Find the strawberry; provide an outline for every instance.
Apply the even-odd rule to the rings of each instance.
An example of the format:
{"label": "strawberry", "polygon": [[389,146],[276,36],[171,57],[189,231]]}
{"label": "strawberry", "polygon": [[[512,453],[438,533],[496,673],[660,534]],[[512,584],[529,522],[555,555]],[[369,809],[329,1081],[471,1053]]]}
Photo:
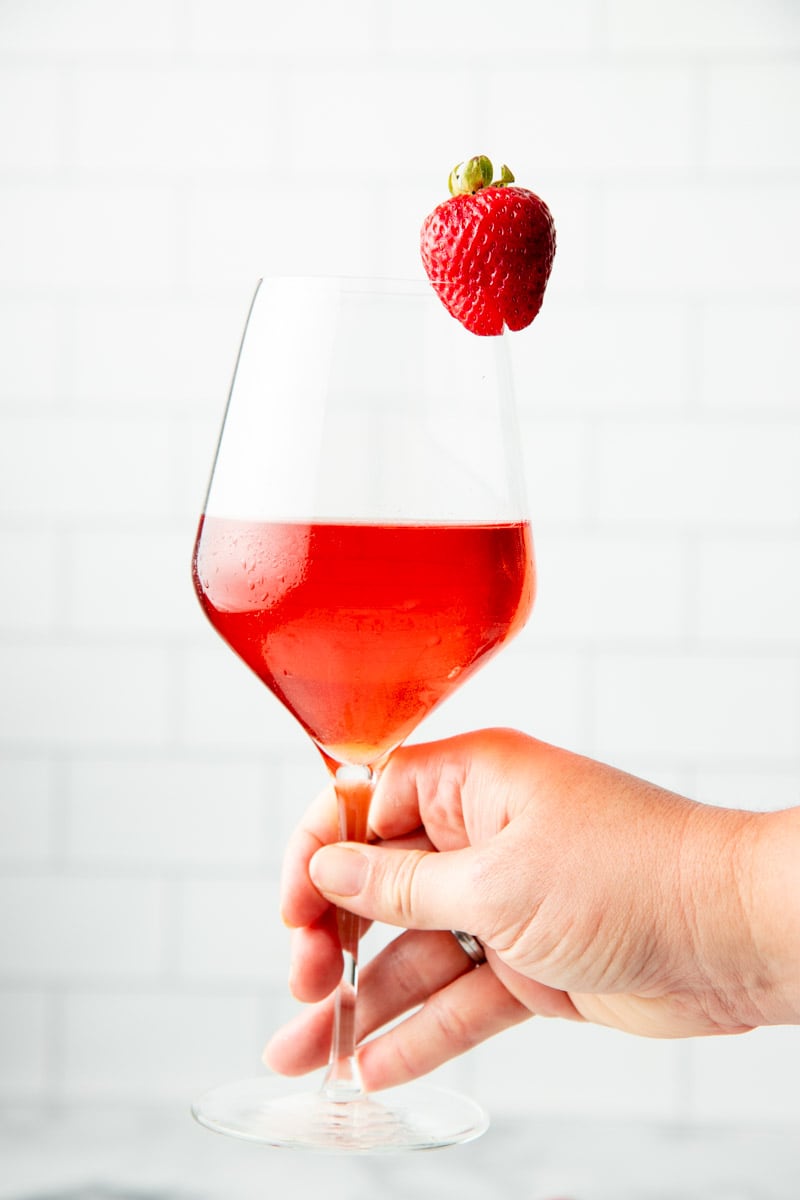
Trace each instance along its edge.
{"label": "strawberry", "polygon": [[494,171],[489,159],[480,155],[456,166],[449,179],[451,198],[438,205],[423,223],[421,234],[421,254],[426,273],[447,310],[471,332],[480,335],[499,335],[505,327],[517,331],[529,325],[540,311],[555,252],[555,228],[551,214],[544,201],[530,190],[513,185],[515,176],[503,165],[499,181],[492,181]]}

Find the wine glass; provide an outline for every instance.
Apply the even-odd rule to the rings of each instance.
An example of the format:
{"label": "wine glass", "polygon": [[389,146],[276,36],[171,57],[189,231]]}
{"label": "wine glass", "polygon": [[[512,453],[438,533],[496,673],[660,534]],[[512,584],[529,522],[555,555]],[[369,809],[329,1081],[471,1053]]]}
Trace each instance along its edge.
{"label": "wine glass", "polygon": [[[520,629],[533,603],[534,571],[530,528],[525,516],[506,338],[470,335],[445,311],[429,283],[330,278],[274,278],[260,281],[248,314],[193,556],[194,583],[202,607],[221,636],[297,719],[321,754],[338,797],[341,839],[365,841],[371,794],[389,757],[423,718]],[[297,1093],[269,1076],[218,1087],[195,1104],[194,1114],[206,1127],[270,1144],[330,1151],[371,1152],[441,1146],[468,1140],[486,1129],[486,1114],[473,1100],[420,1082],[366,1095],[359,1076],[354,1038],[360,919],[340,911],[338,924],[344,967],[337,995],[330,1064],[319,1089]]]}

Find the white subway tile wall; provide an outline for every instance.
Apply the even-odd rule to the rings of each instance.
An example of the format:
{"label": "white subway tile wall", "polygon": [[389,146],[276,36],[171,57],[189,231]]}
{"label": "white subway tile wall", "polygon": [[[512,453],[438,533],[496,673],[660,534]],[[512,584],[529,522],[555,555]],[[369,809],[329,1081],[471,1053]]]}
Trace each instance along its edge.
{"label": "white subway tile wall", "polygon": [[[250,292],[260,272],[419,274],[417,231],[456,160],[481,150],[505,160],[553,206],[560,244],[543,314],[513,345],[540,574],[539,606],[520,640],[419,731],[420,738],[508,722],[715,803],[764,808],[800,803],[800,236],[800,7],[789,0],[498,0],[489,6],[474,0],[141,0],[133,6],[94,0],[6,0],[0,7],[0,1019],[0,1103],[94,1101],[185,1104],[196,1089],[257,1069],[262,1042],[293,1007],[286,990],[288,943],[276,909],[281,851],[295,818],[324,780],[304,736],[207,627],[192,594],[189,563],[195,525]],[[444,1073],[507,1112],[799,1121],[798,1030],[767,1030],[732,1040],[656,1044],[567,1023],[535,1020],[487,1045]]]}

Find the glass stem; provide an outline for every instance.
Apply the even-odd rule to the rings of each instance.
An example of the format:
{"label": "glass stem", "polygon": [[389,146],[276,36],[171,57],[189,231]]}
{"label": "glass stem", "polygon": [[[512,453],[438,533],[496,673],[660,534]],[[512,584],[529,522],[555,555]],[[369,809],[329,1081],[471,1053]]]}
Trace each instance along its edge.
{"label": "glass stem", "polygon": [[[338,932],[343,956],[343,974],[336,993],[333,1033],[330,1059],[322,1090],[330,1099],[346,1101],[362,1096],[364,1091],[356,1056],[356,1015],[358,984],[358,952],[363,919],[343,909],[337,909]],[[340,839],[344,841],[366,842],[369,807],[376,781],[375,775],[369,766],[338,766],[334,774],[334,785],[338,801]]]}

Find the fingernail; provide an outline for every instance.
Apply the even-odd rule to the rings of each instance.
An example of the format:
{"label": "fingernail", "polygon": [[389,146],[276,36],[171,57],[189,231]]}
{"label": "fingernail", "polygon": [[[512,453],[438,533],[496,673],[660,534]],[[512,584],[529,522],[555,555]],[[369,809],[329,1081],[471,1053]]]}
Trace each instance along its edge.
{"label": "fingernail", "polygon": [[338,846],[328,846],[319,850],[310,861],[309,870],[312,881],[321,892],[344,896],[352,896],[359,892],[365,883],[369,864],[367,858],[357,850]]}

